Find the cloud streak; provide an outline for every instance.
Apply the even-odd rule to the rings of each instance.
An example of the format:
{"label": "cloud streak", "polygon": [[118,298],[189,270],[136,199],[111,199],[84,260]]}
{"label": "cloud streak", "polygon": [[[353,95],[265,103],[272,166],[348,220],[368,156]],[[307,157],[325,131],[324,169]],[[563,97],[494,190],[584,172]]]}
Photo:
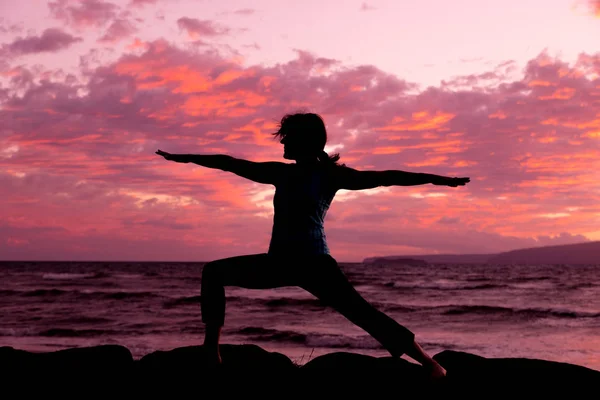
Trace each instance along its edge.
{"label": "cloud streak", "polygon": [[182,17],[177,20],[179,28],[186,31],[190,38],[197,39],[197,38],[218,36],[227,34],[230,30],[228,28],[222,27],[211,21],[207,20],[201,20],[193,18]]}
{"label": "cloud streak", "polygon": [[109,27],[106,32],[98,41],[104,43],[113,44],[125,39],[129,37],[136,32],[137,32],[137,28],[129,21],[125,19],[115,19]]}
{"label": "cloud streak", "polygon": [[53,17],[69,25],[80,28],[83,27],[100,27],[113,19],[117,16],[117,12],[119,8],[116,4],[99,0],[74,1],[72,0],[58,0],[48,2],[49,11]]}
{"label": "cloud streak", "polygon": [[22,55],[49,52],[55,52],[66,49],[77,42],[81,42],[82,38],[74,36],[57,28],[51,28],[44,30],[40,36],[31,36],[24,38],[18,37],[12,42],[2,46],[1,52],[5,54],[16,55]]}

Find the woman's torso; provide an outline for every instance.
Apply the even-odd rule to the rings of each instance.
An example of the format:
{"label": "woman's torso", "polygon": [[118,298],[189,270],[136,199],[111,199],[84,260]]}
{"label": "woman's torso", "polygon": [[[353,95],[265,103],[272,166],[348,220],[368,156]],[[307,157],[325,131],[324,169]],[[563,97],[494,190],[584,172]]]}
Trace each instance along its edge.
{"label": "woman's torso", "polygon": [[305,255],[329,254],[324,227],[325,216],[337,191],[333,183],[331,170],[318,166],[307,167],[296,164],[289,164],[284,178],[276,186],[276,190],[273,201],[274,207],[274,217],[272,235],[268,254],[294,255],[292,254]]}

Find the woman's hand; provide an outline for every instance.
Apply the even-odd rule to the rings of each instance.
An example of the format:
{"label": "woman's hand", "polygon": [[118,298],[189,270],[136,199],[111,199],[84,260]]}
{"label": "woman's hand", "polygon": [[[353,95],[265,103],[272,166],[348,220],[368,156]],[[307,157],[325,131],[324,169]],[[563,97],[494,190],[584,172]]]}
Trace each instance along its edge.
{"label": "woman's hand", "polygon": [[435,185],[440,185],[453,187],[462,186],[471,181],[469,177],[440,177],[433,182],[431,182]]}
{"label": "woman's hand", "polygon": [[178,162],[183,163],[188,163],[189,161],[185,155],[181,154],[171,154],[157,149],[156,154],[163,156],[166,160]]}

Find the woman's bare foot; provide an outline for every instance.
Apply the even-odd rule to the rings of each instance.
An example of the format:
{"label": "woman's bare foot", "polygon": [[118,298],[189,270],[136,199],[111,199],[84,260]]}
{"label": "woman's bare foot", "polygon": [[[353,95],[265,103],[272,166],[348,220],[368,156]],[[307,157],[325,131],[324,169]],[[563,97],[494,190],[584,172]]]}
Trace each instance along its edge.
{"label": "woman's bare foot", "polygon": [[428,373],[428,376],[430,379],[438,381],[446,376],[446,370],[422,349],[422,347],[415,341],[413,341],[412,346],[407,349],[406,354],[422,365]]}
{"label": "woman's bare foot", "polygon": [[216,365],[222,365],[222,360],[218,347],[204,345],[204,352],[203,357],[205,361],[206,364],[211,366]]}
{"label": "woman's bare foot", "polygon": [[216,364],[221,365],[222,363],[222,359],[219,353],[218,352],[215,354],[211,354],[209,357],[209,362],[212,364]]}
{"label": "woman's bare foot", "polygon": [[431,361],[423,365],[423,366],[426,370],[428,372],[428,376],[431,380],[438,381],[446,377],[447,373],[447,371],[438,363],[435,360],[431,359]]}

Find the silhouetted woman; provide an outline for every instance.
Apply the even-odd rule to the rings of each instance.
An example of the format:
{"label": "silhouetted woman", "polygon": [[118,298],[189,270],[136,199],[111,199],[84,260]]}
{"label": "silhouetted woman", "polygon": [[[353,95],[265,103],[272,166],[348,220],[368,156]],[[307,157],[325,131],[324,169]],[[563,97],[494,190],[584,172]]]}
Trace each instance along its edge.
{"label": "silhouetted woman", "polygon": [[170,154],[159,150],[155,152],[168,160],[199,165],[228,171],[256,182],[275,186],[274,205],[274,221],[268,253],[237,256],[208,262],[203,269],[201,284],[201,317],[206,326],[204,348],[216,363],[220,363],[219,340],[225,317],[225,285],[254,289],[265,289],[286,286],[297,286],[306,290],[378,340],[391,355],[397,357],[406,354],[427,368],[432,378],[444,377],[447,372],[418,345],[412,332],[372,306],[355,290],[329,252],[324,231],[325,215],[337,191],[341,189],[358,190],[387,186],[408,186],[425,184],[444,185],[455,187],[469,182],[470,178],[454,178],[395,170],[377,171],[360,171],[338,164],[339,154],[330,156],[323,150],[327,140],[325,125],[321,117],[310,112],[284,115],[275,136],[284,146],[284,157],[296,163],[266,162],[254,162],[223,155]]}

